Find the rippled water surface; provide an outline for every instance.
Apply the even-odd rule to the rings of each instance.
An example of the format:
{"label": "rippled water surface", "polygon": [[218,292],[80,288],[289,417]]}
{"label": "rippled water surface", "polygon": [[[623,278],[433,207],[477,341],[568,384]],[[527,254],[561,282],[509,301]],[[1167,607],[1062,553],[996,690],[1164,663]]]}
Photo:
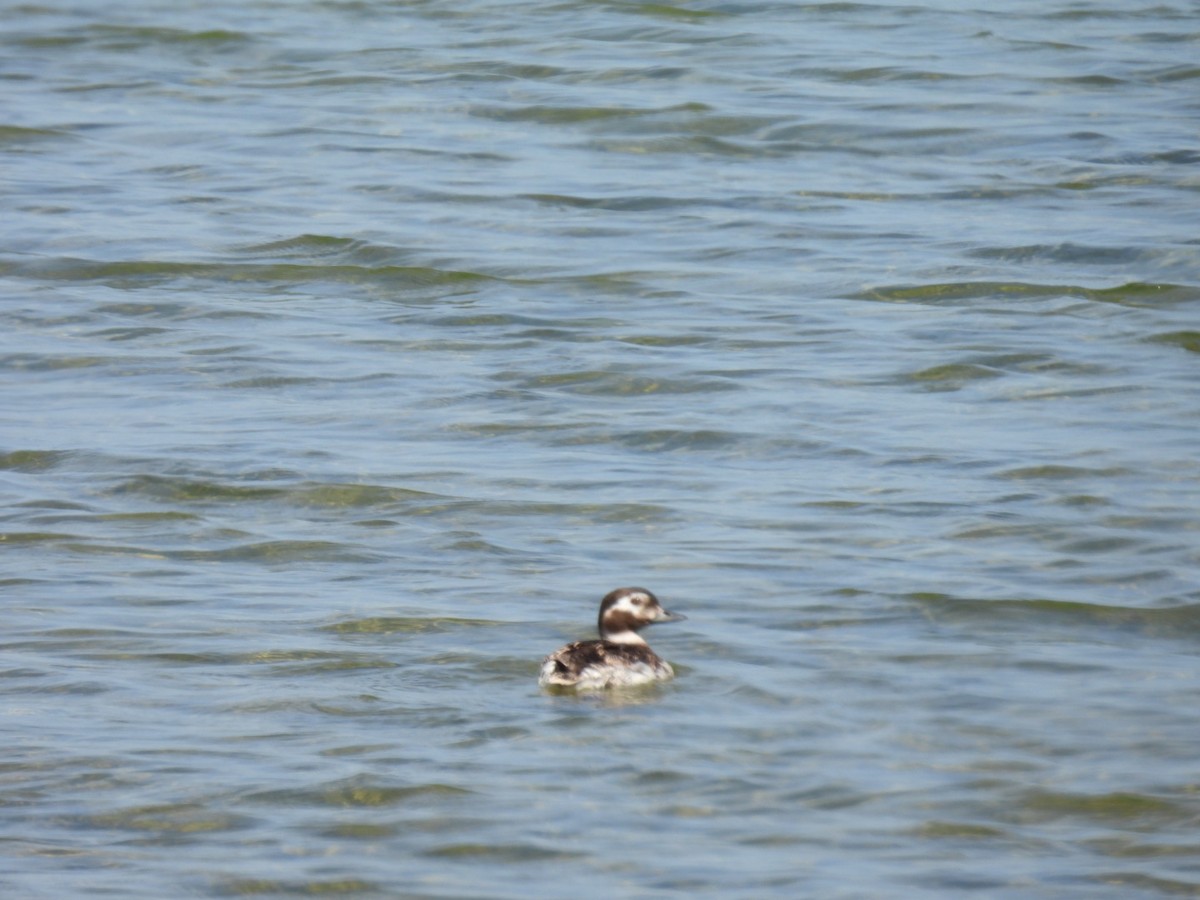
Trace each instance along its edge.
{"label": "rippled water surface", "polygon": [[[0,740],[0,895],[15,898],[292,897],[1168,897],[1200,895],[1200,230],[1200,13],[1194,3],[824,3],[699,0],[564,2],[66,2],[0,3]],[[690,619],[649,634],[679,678],[660,688],[582,699],[538,690],[538,660],[564,641],[591,635],[599,596],[621,584],[645,584]]]}

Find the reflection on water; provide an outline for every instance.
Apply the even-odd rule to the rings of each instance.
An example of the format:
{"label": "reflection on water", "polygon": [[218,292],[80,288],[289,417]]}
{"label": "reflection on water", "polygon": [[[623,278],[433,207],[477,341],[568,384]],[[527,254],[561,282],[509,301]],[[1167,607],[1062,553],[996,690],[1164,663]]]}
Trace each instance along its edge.
{"label": "reflection on water", "polygon": [[[182,896],[526,897],[532,892],[585,896],[1166,896],[1196,894],[1195,653],[1200,626],[1196,360],[1200,261],[1195,240],[1194,16],[1170,5],[1017,7],[991,12],[928,5],[724,3],[211,4],[201,7],[133,0],[99,8],[16,5],[0,10],[6,239],[0,253],[0,584],[2,588],[0,890],[9,897]],[[547,650],[592,631],[595,598],[614,583],[644,583],[690,616],[654,644],[678,671],[673,683],[583,697],[538,689],[537,666]]]}

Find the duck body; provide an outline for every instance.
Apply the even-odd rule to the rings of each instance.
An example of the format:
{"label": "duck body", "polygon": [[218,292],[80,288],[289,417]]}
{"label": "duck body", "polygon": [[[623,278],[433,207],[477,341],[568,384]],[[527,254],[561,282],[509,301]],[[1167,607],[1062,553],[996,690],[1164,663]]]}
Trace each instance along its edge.
{"label": "duck body", "polygon": [[563,687],[586,691],[639,685],[671,679],[674,675],[672,667],[652,650],[638,632],[652,623],[684,620],[684,616],[667,611],[652,593],[642,588],[618,588],[605,596],[601,603],[598,623],[601,639],[572,642],[546,657],[541,666],[539,684],[545,687]]}

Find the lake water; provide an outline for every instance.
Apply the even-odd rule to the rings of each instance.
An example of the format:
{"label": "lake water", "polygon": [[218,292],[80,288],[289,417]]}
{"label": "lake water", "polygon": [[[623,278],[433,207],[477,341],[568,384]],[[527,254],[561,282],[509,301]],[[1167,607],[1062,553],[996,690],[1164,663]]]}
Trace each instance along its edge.
{"label": "lake water", "polygon": [[[769,0],[48,2],[0,4],[0,597],[0,896],[13,897],[683,898],[1117,898],[1200,896],[1200,12],[1194,3],[1010,2],[991,12],[952,3],[810,3]],[[599,597],[624,584],[646,585],[689,619],[648,635],[679,676],[660,688],[581,698],[538,690],[538,661],[564,641],[592,636]]]}

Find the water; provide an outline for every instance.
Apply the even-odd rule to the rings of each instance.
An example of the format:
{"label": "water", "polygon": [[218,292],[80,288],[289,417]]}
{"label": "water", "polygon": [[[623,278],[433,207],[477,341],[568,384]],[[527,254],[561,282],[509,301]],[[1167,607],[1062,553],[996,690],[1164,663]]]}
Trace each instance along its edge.
{"label": "water", "polygon": [[[11,898],[344,897],[1156,897],[1200,894],[1200,785],[1197,781],[1200,248],[1196,238],[1199,17],[1193,4],[1009,3],[992,12],[949,4],[722,2],[0,3],[1,226],[0,606],[0,893]],[[538,660],[566,640],[590,635],[599,596],[619,584],[645,584],[690,620],[649,634],[680,676],[662,689],[583,699],[537,689]]]}

